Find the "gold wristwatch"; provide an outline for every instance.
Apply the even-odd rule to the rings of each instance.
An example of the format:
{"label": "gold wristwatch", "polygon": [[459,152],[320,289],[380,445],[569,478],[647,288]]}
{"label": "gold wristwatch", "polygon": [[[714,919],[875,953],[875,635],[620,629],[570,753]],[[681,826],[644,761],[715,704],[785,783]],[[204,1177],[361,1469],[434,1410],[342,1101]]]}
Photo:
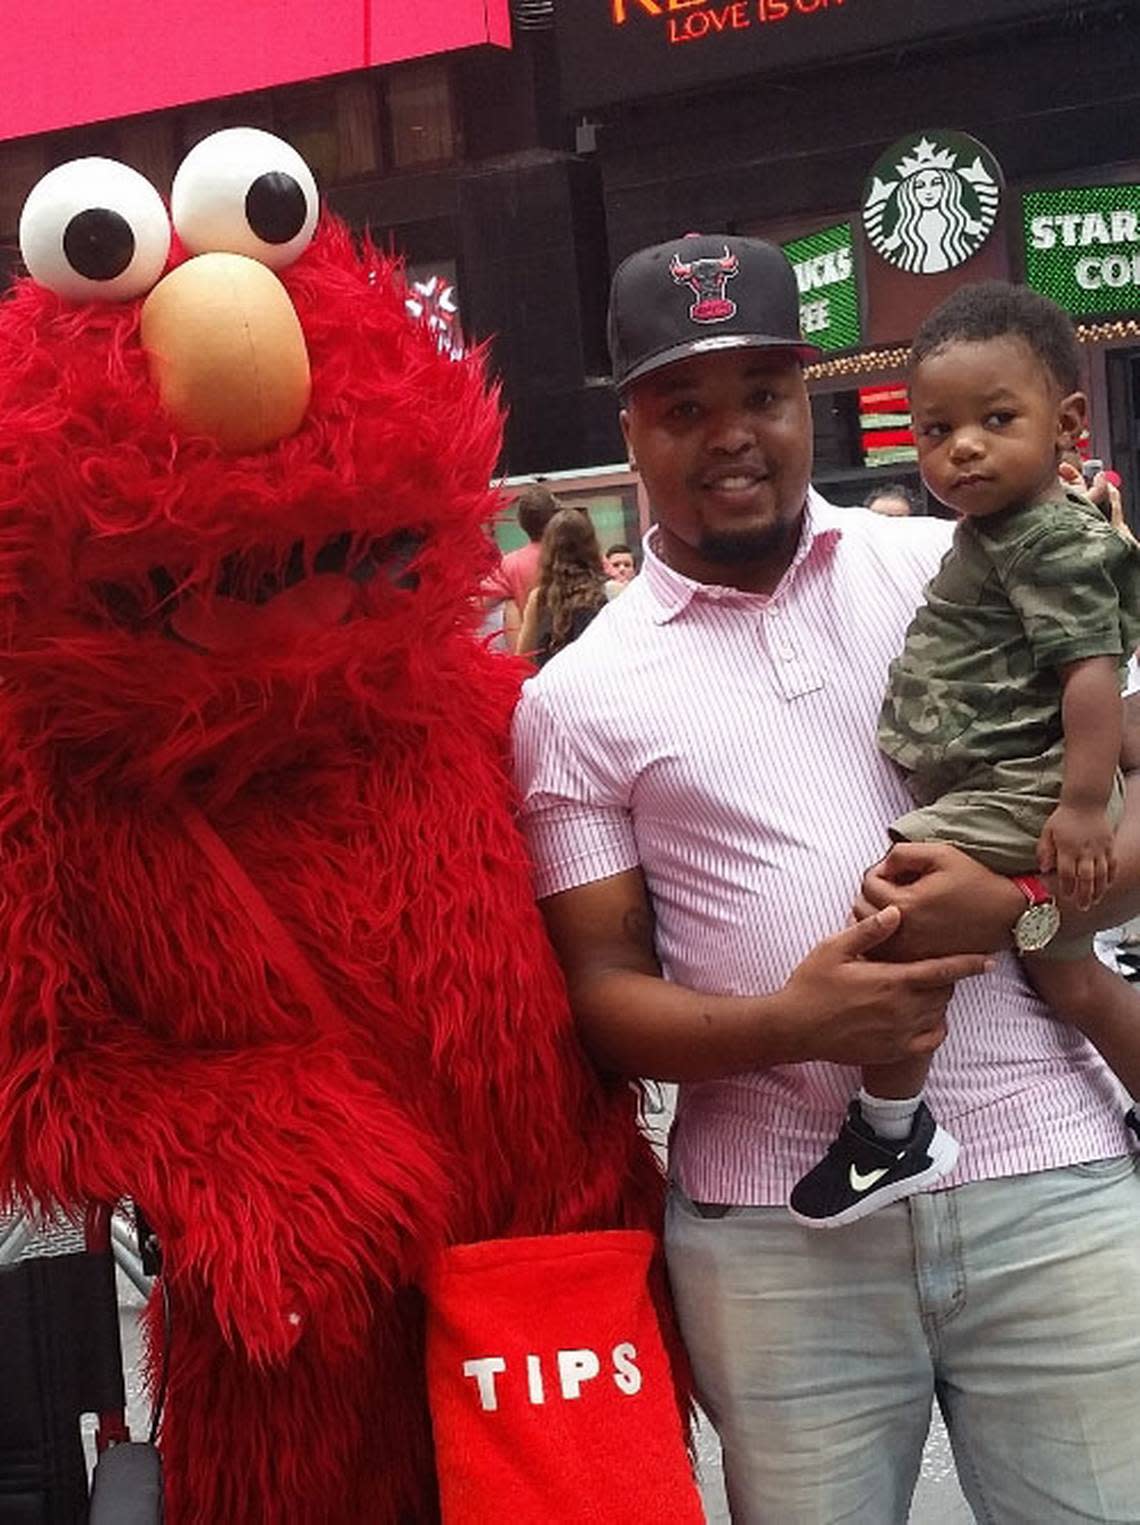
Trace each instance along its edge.
{"label": "gold wristwatch", "polygon": [[1060,927],[1061,917],[1054,897],[1043,880],[1033,875],[1013,876],[1012,881],[1026,897],[1027,905],[1015,923],[1013,929],[1014,946],[1019,954],[1033,954],[1041,951],[1054,939]]}

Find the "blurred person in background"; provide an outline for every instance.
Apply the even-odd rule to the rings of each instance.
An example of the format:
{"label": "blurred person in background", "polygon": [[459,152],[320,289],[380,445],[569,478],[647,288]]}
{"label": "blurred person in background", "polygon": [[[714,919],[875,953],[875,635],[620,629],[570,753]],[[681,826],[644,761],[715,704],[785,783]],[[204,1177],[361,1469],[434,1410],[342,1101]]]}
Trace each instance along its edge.
{"label": "blurred person in background", "polygon": [[559,510],[547,525],[542,538],[538,581],[526,601],[516,651],[533,657],[539,667],[580,635],[608,601],[606,572],[594,527],[588,515],[573,507]]}
{"label": "blurred person in background", "polygon": [[907,517],[914,513],[917,506],[914,495],[905,485],[892,483],[875,486],[864,500],[864,506],[872,511],[886,516]]}
{"label": "blurred person in background", "polygon": [[618,543],[609,547],[604,556],[611,580],[624,585],[629,583],[636,574],[636,567],[632,549],[624,543]]}
{"label": "blurred person in background", "polygon": [[530,594],[538,580],[542,538],[545,528],[563,506],[545,485],[535,483],[520,492],[514,503],[517,522],[527,537],[527,543],[503,556],[499,566],[484,582],[482,591],[489,616],[493,617],[496,608],[501,609],[504,645],[508,651],[516,651],[522,614]]}
{"label": "blurred person in background", "polygon": [[637,570],[632,549],[624,543],[616,543],[608,548],[605,554],[605,564],[609,579],[606,585],[607,596],[611,598],[616,597],[636,576]]}

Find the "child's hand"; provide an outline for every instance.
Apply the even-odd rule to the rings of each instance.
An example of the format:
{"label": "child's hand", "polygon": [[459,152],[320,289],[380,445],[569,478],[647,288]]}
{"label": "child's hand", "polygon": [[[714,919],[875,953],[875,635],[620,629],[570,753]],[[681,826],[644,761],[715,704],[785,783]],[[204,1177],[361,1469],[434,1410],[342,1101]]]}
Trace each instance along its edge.
{"label": "child's hand", "polygon": [[1043,872],[1057,871],[1058,899],[1072,902],[1081,911],[1087,910],[1103,898],[1115,874],[1114,836],[1104,808],[1060,804],[1047,821],[1037,848],[1038,867]]}

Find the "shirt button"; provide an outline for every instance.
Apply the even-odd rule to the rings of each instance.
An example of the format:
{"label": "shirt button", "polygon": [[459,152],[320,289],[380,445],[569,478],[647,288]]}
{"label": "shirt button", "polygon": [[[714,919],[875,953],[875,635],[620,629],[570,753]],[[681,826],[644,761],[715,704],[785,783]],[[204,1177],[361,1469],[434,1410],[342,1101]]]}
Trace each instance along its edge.
{"label": "shirt button", "polygon": [[777,655],[781,661],[789,662],[795,659],[795,653],[789,646],[781,646],[777,648]]}

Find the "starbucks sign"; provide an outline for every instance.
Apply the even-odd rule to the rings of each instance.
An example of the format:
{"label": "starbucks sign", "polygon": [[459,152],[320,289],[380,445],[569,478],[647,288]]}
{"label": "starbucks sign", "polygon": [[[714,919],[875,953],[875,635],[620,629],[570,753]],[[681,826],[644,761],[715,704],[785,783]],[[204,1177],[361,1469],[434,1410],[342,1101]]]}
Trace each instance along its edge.
{"label": "starbucks sign", "polygon": [[961,133],[929,130],[896,142],[874,165],[864,193],[862,215],[867,237],[873,249],[892,266],[915,275],[937,275],[963,265],[984,246],[996,225],[1003,188],[1002,172],[994,156],[978,141]]}
{"label": "starbucks sign", "polygon": [[786,244],[782,247],[795,272],[800,295],[800,321],[804,337],[827,351],[857,346],[861,339],[859,305],[854,264],[853,231],[850,223],[842,223]]}
{"label": "starbucks sign", "polygon": [[1023,196],[1026,284],[1048,296],[1076,317],[1140,311],[1140,185],[1117,185],[1031,192]]}

